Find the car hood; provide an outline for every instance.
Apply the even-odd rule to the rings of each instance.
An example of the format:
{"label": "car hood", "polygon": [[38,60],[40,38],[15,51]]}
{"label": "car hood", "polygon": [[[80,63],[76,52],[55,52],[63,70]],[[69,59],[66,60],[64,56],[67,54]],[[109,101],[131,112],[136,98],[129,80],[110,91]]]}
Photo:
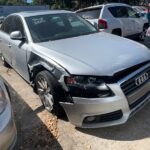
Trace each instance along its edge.
{"label": "car hood", "polygon": [[144,46],[136,42],[124,38],[109,34],[105,33],[97,33],[93,34],[82,36],[52,41],[35,44],[34,45],[34,49],[36,49],[36,52],[48,57],[58,63],[72,74],[85,75],[93,75],[112,76],[116,73],[123,70],[144,62],[150,60],[150,53],[148,49]]}

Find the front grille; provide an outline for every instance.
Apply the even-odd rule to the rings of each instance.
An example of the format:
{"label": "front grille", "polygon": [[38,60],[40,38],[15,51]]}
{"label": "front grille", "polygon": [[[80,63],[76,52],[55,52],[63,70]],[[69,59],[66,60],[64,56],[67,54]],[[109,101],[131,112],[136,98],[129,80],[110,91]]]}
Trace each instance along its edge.
{"label": "front grille", "polygon": [[[129,108],[132,109],[133,109],[145,100],[145,99],[148,95],[149,93],[150,95],[150,90],[148,84],[150,80],[150,66],[147,67],[147,68],[142,71],[138,73],[134,76],[128,80],[121,84],[121,89],[122,89],[124,93],[127,98],[129,104]],[[148,79],[146,81],[139,85],[136,85],[136,79],[142,75],[144,74],[147,73],[148,75]]]}
{"label": "front grille", "polygon": [[[148,101],[150,99],[148,99],[149,97],[148,96],[150,95],[150,91],[148,92],[143,96],[136,101],[130,105],[129,104],[130,109],[132,109],[136,107],[138,105],[145,100],[146,101]],[[147,99],[147,100],[146,100],[146,99]]]}
{"label": "front grille", "polygon": [[147,80],[150,80],[150,66],[148,67],[144,70],[141,72],[137,74],[133,77],[121,84],[121,87],[125,95],[127,96],[133,93],[137,90],[141,88],[143,85],[144,87],[144,83],[145,85],[148,81],[144,82],[143,84],[142,84],[139,86],[136,85],[135,80],[137,78],[144,73],[148,73],[149,77],[149,79]]}

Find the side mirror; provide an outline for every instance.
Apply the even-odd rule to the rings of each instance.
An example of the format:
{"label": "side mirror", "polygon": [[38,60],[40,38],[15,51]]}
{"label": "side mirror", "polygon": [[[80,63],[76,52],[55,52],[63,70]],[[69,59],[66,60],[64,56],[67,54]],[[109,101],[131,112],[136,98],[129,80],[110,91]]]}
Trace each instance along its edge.
{"label": "side mirror", "polygon": [[14,40],[20,40],[24,39],[21,32],[19,31],[14,31],[10,33],[10,38]]}

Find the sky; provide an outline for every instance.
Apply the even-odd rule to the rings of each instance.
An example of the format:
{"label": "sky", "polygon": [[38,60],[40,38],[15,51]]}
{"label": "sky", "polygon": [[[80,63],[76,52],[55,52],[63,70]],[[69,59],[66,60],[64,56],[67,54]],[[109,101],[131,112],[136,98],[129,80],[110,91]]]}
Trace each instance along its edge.
{"label": "sky", "polygon": [[31,3],[33,1],[31,0],[27,0],[28,3]]}

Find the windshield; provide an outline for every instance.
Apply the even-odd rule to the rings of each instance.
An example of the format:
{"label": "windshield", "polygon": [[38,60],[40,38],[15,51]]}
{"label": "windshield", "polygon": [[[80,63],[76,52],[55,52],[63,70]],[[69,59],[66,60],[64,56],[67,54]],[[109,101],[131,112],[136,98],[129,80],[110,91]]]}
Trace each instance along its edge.
{"label": "windshield", "polygon": [[55,40],[73,37],[90,34],[98,32],[96,28],[86,21],[80,17],[73,13],[66,13],[62,14],[49,14],[36,16],[28,17],[25,18],[29,29],[34,42],[43,42],[53,40],[51,41]]}

